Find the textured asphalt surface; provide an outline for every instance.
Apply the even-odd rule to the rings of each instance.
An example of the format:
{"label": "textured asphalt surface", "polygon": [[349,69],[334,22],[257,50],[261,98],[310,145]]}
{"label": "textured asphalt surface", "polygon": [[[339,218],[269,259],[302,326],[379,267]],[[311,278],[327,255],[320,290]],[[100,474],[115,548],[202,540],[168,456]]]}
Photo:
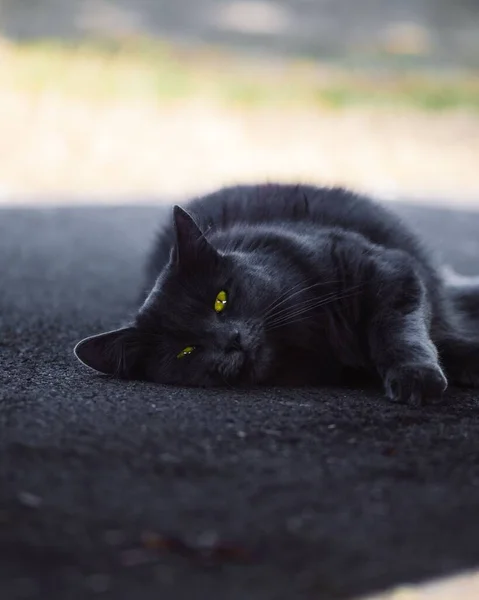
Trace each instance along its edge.
{"label": "textured asphalt surface", "polygon": [[[75,362],[71,348],[80,337],[117,325],[135,306],[144,252],[163,208],[85,208],[5,209],[0,212],[0,593],[2,600],[39,597],[53,599],[101,597],[116,599],[184,598],[255,599],[346,598],[479,565],[479,393],[451,390],[442,406],[423,408],[391,406],[377,390],[319,389],[314,390],[210,391],[172,389],[145,383],[123,383],[96,376]],[[468,275],[479,271],[479,214],[410,207],[398,207],[459,271]]]}

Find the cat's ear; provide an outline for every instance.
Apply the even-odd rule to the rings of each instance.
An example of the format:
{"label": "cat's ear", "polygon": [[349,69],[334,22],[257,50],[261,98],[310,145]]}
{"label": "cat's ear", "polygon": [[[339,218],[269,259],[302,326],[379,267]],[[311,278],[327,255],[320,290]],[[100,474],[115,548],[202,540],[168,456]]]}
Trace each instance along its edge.
{"label": "cat's ear", "polygon": [[134,378],[140,356],[140,345],[136,328],[132,327],[127,327],[103,333],[85,338],[76,345],[74,349],[74,353],[78,360],[90,368],[103,374],[116,376],[122,378]]}
{"label": "cat's ear", "polygon": [[194,264],[201,258],[213,258],[217,256],[217,253],[205,237],[203,233],[190,214],[176,204],[173,209],[173,217],[176,235],[176,246],[174,254],[174,259],[176,263],[182,266],[186,266]]}

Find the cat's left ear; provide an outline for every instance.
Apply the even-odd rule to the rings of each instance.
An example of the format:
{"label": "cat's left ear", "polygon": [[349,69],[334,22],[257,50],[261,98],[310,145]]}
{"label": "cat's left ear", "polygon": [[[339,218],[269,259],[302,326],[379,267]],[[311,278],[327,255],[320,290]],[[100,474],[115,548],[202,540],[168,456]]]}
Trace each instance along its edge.
{"label": "cat's left ear", "polygon": [[85,338],[75,346],[74,353],[77,359],[90,368],[100,373],[128,379],[134,378],[138,371],[138,364],[140,360],[140,345],[137,330],[133,327],[127,327],[103,333]]}
{"label": "cat's left ear", "polygon": [[213,258],[217,257],[217,252],[206,239],[203,233],[190,214],[179,206],[175,205],[173,211],[173,217],[176,235],[175,261],[181,266],[186,266],[194,264],[200,259],[208,257]]}

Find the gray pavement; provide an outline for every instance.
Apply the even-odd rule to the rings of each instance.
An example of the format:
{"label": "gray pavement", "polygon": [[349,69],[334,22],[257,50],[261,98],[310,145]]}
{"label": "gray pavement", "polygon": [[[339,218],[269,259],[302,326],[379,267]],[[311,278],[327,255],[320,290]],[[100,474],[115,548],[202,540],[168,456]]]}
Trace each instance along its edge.
{"label": "gray pavement", "polygon": [[[27,598],[197,599],[336,599],[379,590],[391,585],[454,573],[479,564],[479,393],[451,389],[443,405],[419,409],[390,405],[377,390],[320,389],[235,391],[174,389],[141,382],[120,382],[93,375],[75,362],[71,350],[75,341],[87,334],[117,325],[133,309],[141,277],[142,257],[165,208],[143,207],[22,208],[0,210],[0,597],[4,600]],[[461,273],[479,273],[479,213],[395,205]]]}

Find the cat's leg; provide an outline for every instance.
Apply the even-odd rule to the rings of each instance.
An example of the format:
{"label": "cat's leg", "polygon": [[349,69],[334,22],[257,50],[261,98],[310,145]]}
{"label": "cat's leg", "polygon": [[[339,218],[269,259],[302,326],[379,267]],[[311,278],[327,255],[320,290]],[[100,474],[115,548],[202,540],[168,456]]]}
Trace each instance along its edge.
{"label": "cat's leg", "polygon": [[439,363],[437,348],[431,339],[429,331],[430,309],[424,286],[407,257],[398,252],[390,253],[386,260],[377,262],[372,284],[376,289],[368,331],[369,350],[372,361],[383,381],[387,396],[393,401],[418,403],[440,398],[447,385],[447,381]]}

